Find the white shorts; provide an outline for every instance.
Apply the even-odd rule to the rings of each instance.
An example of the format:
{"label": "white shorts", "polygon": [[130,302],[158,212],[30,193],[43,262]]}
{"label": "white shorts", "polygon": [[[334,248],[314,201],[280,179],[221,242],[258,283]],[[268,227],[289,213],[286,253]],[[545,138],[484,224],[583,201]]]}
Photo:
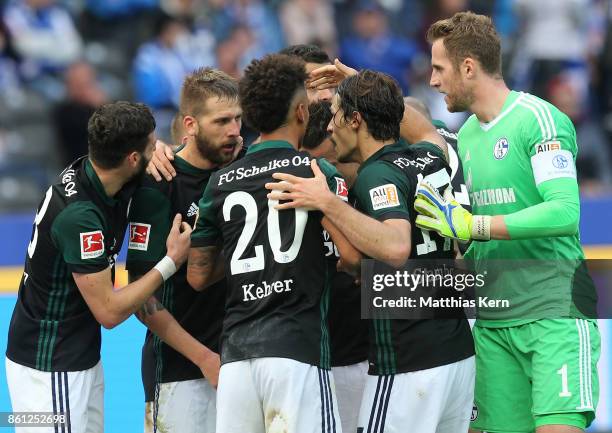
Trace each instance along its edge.
{"label": "white shorts", "polygon": [[340,424],[332,374],[326,370],[290,359],[282,358],[259,358],[223,364],[221,368],[217,396],[217,432],[234,433],[341,433],[342,429]]}
{"label": "white shorts", "polygon": [[342,430],[346,433],[355,433],[357,428],[357,424],[363,393],[367,377],[368,365],[367,360],[359,363],[351,365],[332,368],[338,404],[338,409],[342,426]]}
{"label": "white shorts", "polygon": [[[201,379],[164,383],[159,384],[159,390],[156,428],[157,433],[214,433],[216,420],[216,391],[207,380]],[[155,402],[145,402],[145,420],[144,433],[154,433],[153,419],[155,410]]]}
{"label": "white shorts", "polygon": [[76,433],[103,433],[103,406],[104,382],[102,365],[100,361],[95,366],[87,370],[71,372],[45,372],[18,364],[6,358],[6,374],[13,412],[45,412],[57,414],[64,413],[66,417],[66,424],[58,427],[19,427],[15,428],[15,433],[63,433],[67,432]]}
{"label": "white shorts", "polygon": [[368,376],[361,407],[357,433],[404,433],[409,425],[409,431],[421,433],[464,433],[468,430],[473,404],[475,369],[474,356],[454,363],[425,370],[384,376]]}

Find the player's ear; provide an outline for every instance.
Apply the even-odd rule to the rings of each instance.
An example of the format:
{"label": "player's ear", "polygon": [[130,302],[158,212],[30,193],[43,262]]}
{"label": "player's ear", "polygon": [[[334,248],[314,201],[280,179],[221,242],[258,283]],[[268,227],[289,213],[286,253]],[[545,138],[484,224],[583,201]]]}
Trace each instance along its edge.
{"label": "player's ear", "polygon": [[474,60],[470,57],[466,57],[463,61],[461,65],[461,70],[463,74],[467,79],[471,79],[474,78],[475,72],[475,67],[476,65]]}
{"label": "player's ear", "polygon": [[308,121],[309,115],[308,108],[305,104],[301,103],[299,103],[296,108],[296,116],[300,123],[307,123]]}
{"label": "player's ear", "polygon": [[199,126],[197,120],[192,116],[187,115],[183,117],[183,126],[184,130],[188,136],[193,136],[197,135],[199,128]]}
{"label": "player's ear", "polygon": [[140,161],[140,158],[142,158],[142,155],[138,152],[134,151],[130,153],[129,153],[126,158],[127,163],[130,168],[134,168],[137,167]]}
{"label": "player's ear", "polygon": [[361,113],[357,112],[358,111],[353,111],[349,124],[352,129],[355,130],[359,129],[360,126],[363,121],[363,117],[362,117]]}

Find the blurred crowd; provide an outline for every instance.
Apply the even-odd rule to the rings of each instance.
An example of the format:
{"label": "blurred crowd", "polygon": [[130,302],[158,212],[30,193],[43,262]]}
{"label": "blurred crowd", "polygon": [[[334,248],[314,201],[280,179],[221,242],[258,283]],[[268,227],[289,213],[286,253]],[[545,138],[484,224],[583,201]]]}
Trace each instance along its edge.
{"label": "blurred crowd", "polygon": [[170,123],[178,104],[179,90],[184,76],[199,66],[212,65],[238,77],[250,60],[292,44],[316,43],[351,67],[376,69],[394,75],[404,91],[425,101],[435,117],[458,129],[466,115],[448,113],[442,98],[429,88],[429,48],[423,36],[432,22],[466,9],[492,16],[503,40],[505,78],[513,89],[528,91],[549,100],[572,118],[576,126],[580,151],[578,167],[583,195],[609,194],[612,184],[612,81],[605,78],[612,73],[612,0],[193,0],[0,0],[2,19],[0,26],[0,211],[31,208],[40,199],[40,190],[58,169],[86,151],[86,122],[94,109],[108,100],[127,99],[145,102],[155,110],[159,136],[168,140]]}

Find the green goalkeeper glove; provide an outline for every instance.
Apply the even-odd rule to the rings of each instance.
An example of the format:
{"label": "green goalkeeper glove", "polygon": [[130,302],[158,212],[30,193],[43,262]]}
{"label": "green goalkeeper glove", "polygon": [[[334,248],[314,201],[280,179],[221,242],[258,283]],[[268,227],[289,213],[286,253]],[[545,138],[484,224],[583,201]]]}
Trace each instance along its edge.
{"label": "green goalkeeper glove", "polygon": [[456,239],[464,243],[471,239],[480,240],[490,240],[490,216],[473,215],[459,204],[454,198],[449,187],[445,190],[444,198],[428,181],[421,181],[417,186],[414,208],[419,214],[416,220],[416,224],[419,228],[436,232],[444,237]]}

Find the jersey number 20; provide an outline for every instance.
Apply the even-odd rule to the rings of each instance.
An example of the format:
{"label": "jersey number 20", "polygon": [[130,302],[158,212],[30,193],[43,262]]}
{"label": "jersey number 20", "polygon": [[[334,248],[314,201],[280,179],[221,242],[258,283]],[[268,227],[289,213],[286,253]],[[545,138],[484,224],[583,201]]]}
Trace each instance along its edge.
{"label": "jersey number 20", "polygon": [[[251,194],[243,191],[239,191],[229,194],[223,205],[223,214],[226,222],[231,219],[231,211],[234,206],[241,206],[246,210],[245,223],[230,261],[230,270],[232,275],[262,270],[265,265],[263,245],[254,245],[255,256],[248,258],[240,258],[248,247],[255,232],[258,219],[258,210],[256,201]],[[267,229],[269,242],[275,261],[282,264],[292,262],[297,256],[300,250],[304,231],[308,217],[308,212],[303,209],[295,209],[295,215],[296,219],[294,237],[291,246],[285,251],[281,251],[281,239],[279,218],[278,211],[274,208],[278,204],[278,200],[268,200],[268,206]]]}

